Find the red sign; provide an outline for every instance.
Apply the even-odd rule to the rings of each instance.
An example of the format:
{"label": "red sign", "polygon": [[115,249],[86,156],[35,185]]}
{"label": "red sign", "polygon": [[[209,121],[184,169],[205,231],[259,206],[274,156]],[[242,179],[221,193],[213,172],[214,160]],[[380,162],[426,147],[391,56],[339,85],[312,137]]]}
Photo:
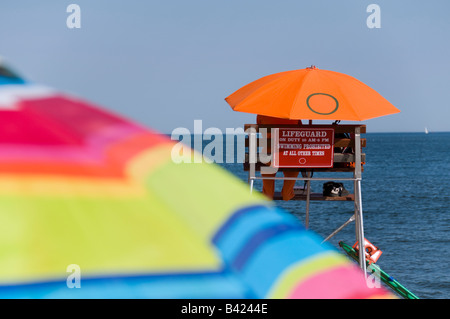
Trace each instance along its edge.
{"label": "red sign", "polygon": [[333,167],[334,149],[334,129],[328,128],[277,128],[275,131],[275,138],[273,152],[273,167],[280,167],[317,168],[319,167],[328,168]]}

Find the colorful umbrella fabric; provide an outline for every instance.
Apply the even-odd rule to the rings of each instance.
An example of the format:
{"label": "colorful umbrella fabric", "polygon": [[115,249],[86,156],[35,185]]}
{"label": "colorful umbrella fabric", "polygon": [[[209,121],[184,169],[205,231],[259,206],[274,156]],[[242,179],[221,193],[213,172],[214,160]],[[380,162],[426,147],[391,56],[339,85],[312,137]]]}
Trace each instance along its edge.
{"label": "colorful umbrella fabric", "polygon": [[[174,163],[171,159],[171,150],[174,144],[169,138],[95,106],[85,101],[15,77],[3,70],[0,74],[0,298],[361,298],[392,297],[383,288],[368,289],[358,267],[330,246],[320,244],[321,238],[304,228],[297,219],[256,194],[251,195],[246,184],[215,165],[203,164]],[[79,276],[79,286],[70,285],[74,274]]]}
{"label": "colorful umbrella fabric", "polygon": [[400,111],[373,89],[355,78],[345,74],[327,70],[322,70],[314,66],[303,69],[281,72],[263,77],[244,86],[225,99],[235,111],[258,114],[279,118],[302,120],[300,119],[321,120],[337,120],[360,121],[400,112]]}

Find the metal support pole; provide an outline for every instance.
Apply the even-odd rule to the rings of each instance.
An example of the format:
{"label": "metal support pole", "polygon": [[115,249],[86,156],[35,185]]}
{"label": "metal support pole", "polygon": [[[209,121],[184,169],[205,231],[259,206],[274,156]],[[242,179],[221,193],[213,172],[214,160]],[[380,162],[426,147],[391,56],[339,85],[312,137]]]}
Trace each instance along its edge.
{"label": "metal support pole", "polygon": [[256,168],[257,148],[257,144],[256,131],[254,127],[250,128],[248,133],[249,135],[249,166],[250,164],[248,180],[250,184],[250,191],[252,194],[253,188],[254,180],[256,173],[255,174]]}
{"label": "metal support pole", "polygon": [[355,220],[355,215],[352,215],[346,222],[330,234],[329,236],[325,238],[322,242],[323,243],[327,241],[337,234],[339,232],[345,227],[349,224]]}
{"label": "metal support pole", "polygon": [[311,179],[310,181],[311,176],[311,172],[307,170],[306,174],[307,178],[309,178],[306,183],[307,187],[306,206],[306,211],[305,224],[305,228],[308,228],[309,226],[309,213],[310,203],[311,185]]}
{"label": "metal support pole", "polygon": [[360,267],[363,271],[365,275],[366,269],[365,246],[365,239],[364,234],[363,217],[361,203],[361,184],[359,180],[355,182],[355,206],[356,228],[356,232],[357,240],[359,244],[359,261]]}
{"label": "metal support pole", "polygon": [[362,202],[361,183],[361,148],[360,129],[358,126],[355,130],[355,168],[354,175],[355,179],[354,186],[355,199],[354,203],[355,205],[356,233],[356,237],[359,244],[359,261],[360,267],[363,271],[364,275],[366,275],[366,269],[365,246],[364,232],[363,219]]}

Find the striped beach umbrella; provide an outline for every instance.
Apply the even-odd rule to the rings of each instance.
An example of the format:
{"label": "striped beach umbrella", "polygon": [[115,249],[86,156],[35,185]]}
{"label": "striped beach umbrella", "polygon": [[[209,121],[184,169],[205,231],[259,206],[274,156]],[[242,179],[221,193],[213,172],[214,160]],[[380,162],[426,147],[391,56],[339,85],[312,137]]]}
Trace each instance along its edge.
{"label": "striped beach umbrella", "polygon": [[164,136],[82,100],[23,80],[1,66],[0,71],[0,298],[358,298],[391,297],[384,289],[368,289],[359,268],[331,246],[320,244],[322,239],[304,228],[297,219],[256,194],[251,195],[246,184],[214,164],[175,163],[170,159],[174,142]]}

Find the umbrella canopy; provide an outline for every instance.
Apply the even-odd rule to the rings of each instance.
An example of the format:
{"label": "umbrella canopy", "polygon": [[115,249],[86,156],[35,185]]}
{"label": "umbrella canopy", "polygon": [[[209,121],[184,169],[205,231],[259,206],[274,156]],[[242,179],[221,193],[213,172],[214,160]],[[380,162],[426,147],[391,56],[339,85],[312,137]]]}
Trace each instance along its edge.
{"label": "umbrella canopy", "polygon": [[321,120],[337,120],[360,121],[400,112],[400,111],[374,90],[358,80],[348,75],[332,71],[321,70],[313,66],[304,69],[282,72],[266,76],[248,84],[232,94],[225,99],[235,111],[257,114],[280,118],[302,120],[300,119]]}
{"label": "umbrella canopy", "polygon": [[[330,246],[320,244],[321,238],[302,227],[296,218],[275,207],[261,196],[249,193],[247,186],[217,166],[209,164],[176,164],[171,159],[171,150],[174,144],[169,138],[95,106],[83,100],[62,94],[45,87],[3,76],[0,95],[0,298],[321,298],[353,298],[392,297],[382,289],[368,289],[358,267]],[[68,284],[79,274],[79,289]]]}

